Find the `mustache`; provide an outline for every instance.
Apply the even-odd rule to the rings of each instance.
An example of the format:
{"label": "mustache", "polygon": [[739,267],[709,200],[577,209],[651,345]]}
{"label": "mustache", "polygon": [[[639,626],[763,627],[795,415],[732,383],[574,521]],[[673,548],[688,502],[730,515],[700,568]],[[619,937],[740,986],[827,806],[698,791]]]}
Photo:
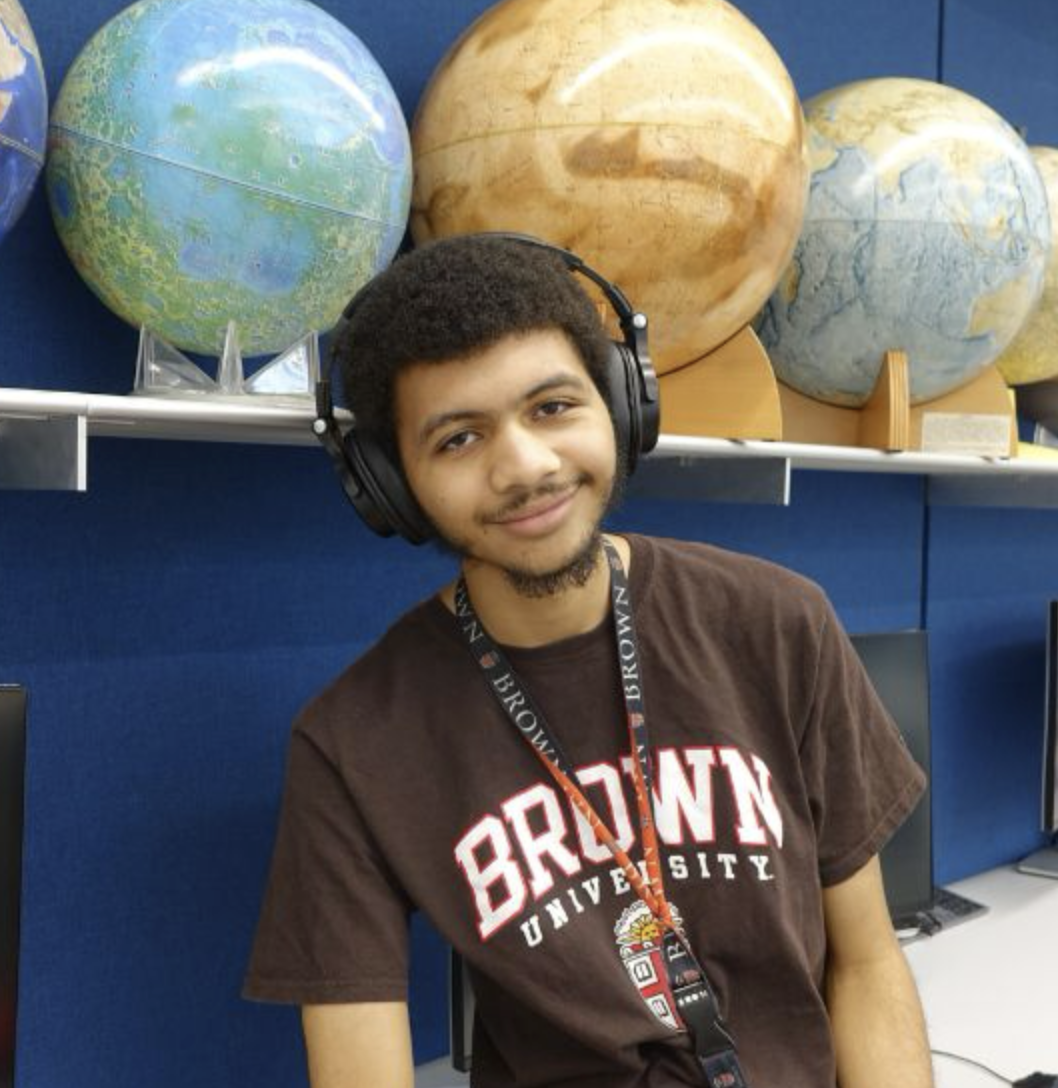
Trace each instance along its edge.
{"label": "mustache", "polygon": [[524,509],[535,503],[548,498],[562,496],[570,493],[578,487],[590,482],[590,478],[586,473],[568,481],[545,484],[529,489],[514,496],[499,507],[482,518],[485,523],[500,521],[515,516]]}

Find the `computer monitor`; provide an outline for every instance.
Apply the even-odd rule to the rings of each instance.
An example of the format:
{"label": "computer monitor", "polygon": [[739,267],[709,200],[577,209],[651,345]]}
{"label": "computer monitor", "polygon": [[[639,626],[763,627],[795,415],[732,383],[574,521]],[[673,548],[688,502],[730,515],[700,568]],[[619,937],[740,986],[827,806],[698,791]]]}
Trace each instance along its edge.
{"label": "computer monitor", "polygon": [[14,1088],[15,1028],[17,1007],[24,793],[26,695],[22,688],[0,685],[0,1088]]}
{"label": "computer monitor", "polygon": [[1047,610],[1045,689],[1043,734],[1041,809],[1041,829],[1052,837],[1052,844],[1024,859],[1018,866],[1021,871],[1032,874],[1058,878],[1058,601],[1050,601]]}
{"label": "computer monitor", "polygon": [[1045,716],[1044,730],[1043,761],[1042,829],[1053,836],[1058,834],[1058,601],[1050,601],[1048,607],[1048,620]]}
{"label": "computer monitor", "polygon": [[[930,738],[928,640],[925,630],[913,630],[854,635],[850,637],[878,695],[899,729],[912,756],[930,777]],[[881,851],[880,858],[890,914],[897,924],[931,908],[934,896],[930,794],[928,790],[914,810]]]}

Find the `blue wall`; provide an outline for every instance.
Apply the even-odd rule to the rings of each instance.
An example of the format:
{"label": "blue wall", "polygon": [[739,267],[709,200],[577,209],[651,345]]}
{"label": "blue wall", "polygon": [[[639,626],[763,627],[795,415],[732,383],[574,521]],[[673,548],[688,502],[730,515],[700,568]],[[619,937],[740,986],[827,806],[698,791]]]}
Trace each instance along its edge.
{"label": "blue wall", "polygon": [[[294,1013],[243,1004],[237,994],[270,851],[288,722],[297,707],[406,605],[428,594],[450,569],[441,557],[371,538],[342,504],[325,460],[313,450],[97,440],[92,442],[88,495],[0,493],[0,680],[25,682],[32,695],[18,1088],[244,1087],[305,1083]],[[620,513],[619,526],[714,541],[781,561],[821,581],[852,630],[928,625],[932,635],[935,726],[934,793],[938,878],[948,882],[1035,848],[1044,601],[1058,593],[1051,541],[1058,538],[1058,512],[927,508],[921,479],[802,473],[796,479],[790,509],[636,501]],[[943,77],[991,102],[1038,143],[1058,144],[1058,8],[1049,0],[854,0],[754,0],[741,5],[773,41],[805,96],[847,79],[889,74]],[[122,393],[129,387],[137,337],[89,294],[64,256],[40,192],[0,253],[0,384]],[[360,34],[389,74],[410,116],[433,65],[488,0],[324,0],[324,6]],[[122,0],[25,0],[45,57],[53,96],[76,52]],[[416,922],[413,1013],[419,1060],[439,1054],[444,1036],[443,952],[428,927]]]}

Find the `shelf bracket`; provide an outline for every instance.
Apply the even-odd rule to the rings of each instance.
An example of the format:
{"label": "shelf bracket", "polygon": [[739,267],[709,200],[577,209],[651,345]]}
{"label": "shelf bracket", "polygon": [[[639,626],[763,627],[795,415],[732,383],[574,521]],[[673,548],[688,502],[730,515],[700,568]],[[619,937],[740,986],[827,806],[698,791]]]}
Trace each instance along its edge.
{"label": "shelf bracket", "polygon": [[743,458],[731,456],[711,456],[705,457],[664,455],[661,451],[640,460],[635,474],[629,482],[628,493],[630,497],[679,500],[750,503],[787,506],[790,500],[790,460],[783,457],[765,457]]}
{"label": "shelf bracket", "polygon": [[58,490],[84,492],[87,488],[87,418],[83,415],[50,418],[0,417],[0,489]]}
{"label": "shelf bracket", "polygon": [[934,476],[928,479],[926,495],[928,506],[965,506],[1036,509],[1058,509],[1058,475],[1020,474],[1013,468],[1001,476],[969,475]]}

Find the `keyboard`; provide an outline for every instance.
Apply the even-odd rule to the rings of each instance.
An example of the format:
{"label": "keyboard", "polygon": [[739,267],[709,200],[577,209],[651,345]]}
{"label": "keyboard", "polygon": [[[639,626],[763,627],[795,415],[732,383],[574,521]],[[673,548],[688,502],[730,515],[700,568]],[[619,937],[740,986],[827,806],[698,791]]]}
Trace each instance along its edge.
{"label": "keyboard", "polygon": [[955,924],[986,912],[988,908],[983,904],[960,895],[942,887],[936,887],[934,893],[933,905],[929,912],[943,927]]}

